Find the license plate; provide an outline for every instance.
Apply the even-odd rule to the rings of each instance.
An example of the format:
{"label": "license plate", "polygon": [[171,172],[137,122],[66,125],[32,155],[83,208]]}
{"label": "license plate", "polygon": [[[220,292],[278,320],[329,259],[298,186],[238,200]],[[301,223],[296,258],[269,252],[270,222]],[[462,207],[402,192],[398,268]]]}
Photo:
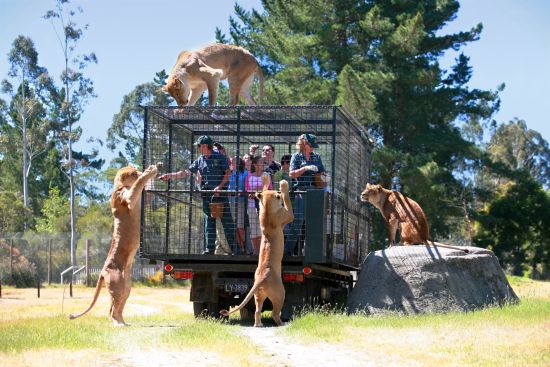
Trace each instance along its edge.
{"label": "license plate", "polygon": [[225,286],[225,291],[229,293],[236,293],[243,294],[247,292],[249,288],[249,284],[246,282],[240,282],[236,281],[238,282],[231,282],[225,283],[224,288]]}

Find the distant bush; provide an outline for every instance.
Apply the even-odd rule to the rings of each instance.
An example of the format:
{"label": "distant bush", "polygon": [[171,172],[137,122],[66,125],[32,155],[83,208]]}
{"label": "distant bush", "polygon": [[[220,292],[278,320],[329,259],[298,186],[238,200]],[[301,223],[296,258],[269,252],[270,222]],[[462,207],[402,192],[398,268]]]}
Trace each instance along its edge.
{"label": "distant bush", "polygon": [[17,288],[26,288],[35,287],[38,279],[38,275],[36,267],[34,264],[29,262],[26,258],[21,256],[17,260],[13,265],[13,273],[12,277],[9,273],[3,275],[2,283],[15,286]]}

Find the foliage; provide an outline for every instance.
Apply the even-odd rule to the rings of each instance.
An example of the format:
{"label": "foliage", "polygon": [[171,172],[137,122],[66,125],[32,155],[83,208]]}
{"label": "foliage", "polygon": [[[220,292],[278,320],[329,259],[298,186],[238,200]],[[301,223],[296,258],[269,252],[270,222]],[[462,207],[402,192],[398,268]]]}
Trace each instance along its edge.
{"label": "foliage", "polygon": [[25,218],[29,218],[30,216],[27,209],[23,206],[23,202],[12,193],[8,192],[0,192],[0,233],[13,233],[23,231],[26,222]]}
{"label": "foliage", "polygon": [[44,201],[44,205],[42,211],[42,216],[37,221],[36,229],[40,232],[52,233],[63,232],[67,232],[71,229],[68,226],[70,213],[67,200],[66,198],[60,195],[59,189],[54,187],[50,191],[49,197]]}
{"label": "foliage", "polygon": [[498,193],[492,201],[487,204],[483,211],[477,216],[476,244],[492,249],[503,265],[510,265],[512,274],[521,275],[527,270],[526,266],[529,266],[533,277],[537,277],[537,273],[547,275],[550,268],[550,216],[550,197],[532,177],[525,172],[519,172],[514,181],[510,181],[500,186]]}
{"label": "foliage", "polygon": [[[479,148],[461,135],[461,125],[485,124],[499,107],[498,91],[486,91],[468,88],[472,72],[468,57],[461,53],[449,71],[440,67],[439,60],[447,50],[457,50],[480,38],[482,27],[481,23],[470,30],[447,35],[441,34],[444,26],[455,18],[459,7],[458,1],[434,2],[430,1],[402,2],[341,0],[336,2],[323,0],[301,1],[266,0],[262,2],[264,12],[247,11],[236,4],[235,17],[230,19],[230,38],[217,30],[218,41],[235,43],[249,49],[260,61],[268,78],[266,85],[266,101],[273,104],[340,104],[353,113],[368,129],[377,144],[373,159],[373,179],[390,188],[393,179],[399,179],[403,192],[423,205],[430,221],[433,237],[447,238],[456,225],[457,216],[467,222],[464,200],[472,197],[454,173],[462,168],[463,178],[472,172],[480,158]],[[375,228],[378,233],[386,228]]]}
{"label": "foliage", "polygon": [[516,118],[506,124],[500,125],[496,130],[492,136],[487,149],[493,160],[497,161],[502,163],[512,170],[526,171],[536,180],[547,189],[550,185],[550,148],[548,144],[538,132],[528,129],[525,121]]}
{"label": "foliage", "polygon": [[137,166],[141,166],[143,138],[143,109],[141,106],[149,104],[156,105],[167,105],[172,99],[163,92],[161,88],[165,83],[167,76],[164,70],[156,74],[154,81],[136,86],[130,93],[124,96],[119,112],[113,118],[113,122],[107,133],[107,147],[114,152],[123,142],[124,150],[118,150],[118,157],[115,162],[122,166],[132,163]]}

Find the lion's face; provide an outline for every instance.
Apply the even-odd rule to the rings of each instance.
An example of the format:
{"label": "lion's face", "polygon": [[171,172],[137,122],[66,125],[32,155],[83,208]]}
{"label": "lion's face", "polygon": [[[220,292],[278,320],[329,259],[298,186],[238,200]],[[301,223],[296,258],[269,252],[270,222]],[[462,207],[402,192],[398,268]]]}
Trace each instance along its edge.
{"label": "lion's face", "polygon": [[118,171],[114,180],[114,185],[116,188],[124,186],[127,187],[131,187],[141,174],[142,173],[132,166],[128,166],[122,168]]}
{"label": "lion's face", "polygon": [[189,93],[186,89],[184,83],[179,78],[171,77],[167,81],[164,87],[163,86],[163,91],[169,93],[176,101],[179,106],[183,106],[187,105]]}
{"label": "lion's face", "polygon": [[372,185],[368,183],[367,183],[366,187],[362,193],[361,194],[361,201],[375,203],[373,202],[377,202],[384,192],[382,186],[378,184],[376,185]]}
{"label": "lion's face", "polygon": [[261,205],[264,209],[267,215],[277,213],[282,206],[283,208],[283,198],[281,193],[277,191],[269,190],[264,190],[264,191],[256,193],[256,198],[261,201]]}

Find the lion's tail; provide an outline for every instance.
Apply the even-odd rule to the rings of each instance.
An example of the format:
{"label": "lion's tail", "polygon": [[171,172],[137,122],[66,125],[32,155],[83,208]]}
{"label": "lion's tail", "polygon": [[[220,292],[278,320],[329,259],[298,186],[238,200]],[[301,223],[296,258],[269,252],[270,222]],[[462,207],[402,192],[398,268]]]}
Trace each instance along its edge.
{"label": "lion's tail", "polygon": [[426,243],[428,245],[436,247],[440,247],[457,250],[465,252],[465,253],[469,253],[469,250],[465,248],[455,247],[457,246],[452,246],[448,245],[433,241],[427,240]]}
{"label": "lion's tail", "polygon": [[261,279],[257,279],[245,298],[236,308],[230,311],[226,310],[225,309],[220,311],[221,316],[226,316],[226,317],[240,310],[247,305],[260,285],[267,277],[270,271],[271,270],[267,269],[264,275]]}
{"label": "lion's tail", "polygon": [[97,300],[103,284],[104,280],[104,276],[100,273],[96,287],[94,295],[92,302],[88,308],[89,309],[87,309],[81,313],[77,314],[70,314],[69,318],[72,320],[82,316],[89,312],[93,307],[95,304]]}
{"label": "lion's tail", "polygon": [[257,73],[259,80],[259,104],[262,105],[263,105],[264,93],[264,75],[261,67],[258,63],[257,72]]}

